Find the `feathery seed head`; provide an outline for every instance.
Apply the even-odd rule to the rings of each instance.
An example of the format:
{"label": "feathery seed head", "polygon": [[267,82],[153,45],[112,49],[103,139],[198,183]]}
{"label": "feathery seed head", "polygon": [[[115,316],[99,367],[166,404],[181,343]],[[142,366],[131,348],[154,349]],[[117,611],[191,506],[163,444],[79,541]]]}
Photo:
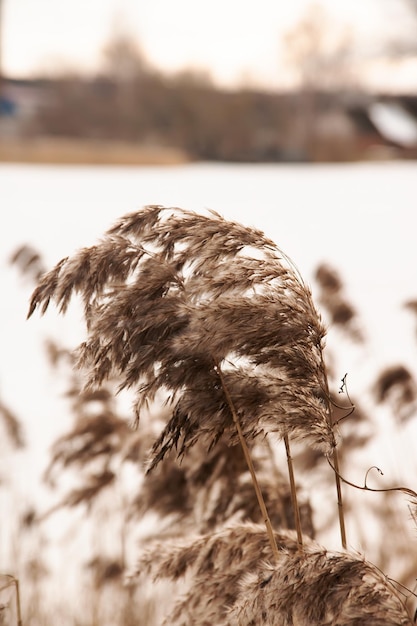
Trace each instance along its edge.
{"label": "feathery seed head", "polygon": [[411,620],[401,599],[393,586],[379,570],[359,556],[345,553],[329,552],[311,540],[307,540],[302,553],[298,550],[295,535],[291,532],[274,533],[280,554],[278,562],[271,565],[272,553],[262,526],[251,524],[235,524],[223,528],[216,533],[167,542],[156,542],[142,554],[137,567],[136,576],[149,572],[156,577],[179,579],[187,573],[192,574],[192,586],[181,597],[170,612],[169,623],[173,625],[188,623],[199,624],[215,623],[219,626],[231,626],[235,624],[269,624],[273,626],[359,626],[372,626],[411,625]]}
{"label": "feathery seed head", "polygon": [[44,277],[32,297],[29,316],[39,307],[45,312],[52,298],[64,313],[74,292],[83,298],[88,337],[79,349],[79,364],[88,368],[88,385],[97,386],[114,374],[122,380],[121,387],[132,387],[137,391],[137,414],[145,403],[153,400],[158,390],[165,389],[172,401],[172,416],[154,447],[152,467],[171,449],[176,447],[181,455],[200,438],[211,447],[223,436],[232,443],[236,440],[232,417],[220,378],[221,373],[247,438],[269,431],[305,439],[328,454],[335,441],[330,425],[327,381],[322,356],[323,325],[314,307],[310,292],[295,269],[278,247],[260,231],[226,220],[212,212],[205,216],[175,208],[148,206],[119,220],[96,246],[80,250],[72,259],[65,259]]}

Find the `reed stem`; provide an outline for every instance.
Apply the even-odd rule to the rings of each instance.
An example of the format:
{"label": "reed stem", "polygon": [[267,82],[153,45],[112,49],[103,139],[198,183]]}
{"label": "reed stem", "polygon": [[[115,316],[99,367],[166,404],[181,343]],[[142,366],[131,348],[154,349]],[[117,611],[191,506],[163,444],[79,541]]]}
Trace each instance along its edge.
{"label": "reed stem", "polygon": [[345,525],[342,493],[341,484],[339,464],[337,448],[334,446],[333,453],[333,463],[337,494],[338,508],[339,524],[341,537],[341,541],[343,549],[347,550],[347,542]]}
{"label": "reed stem", "polygon": [[[334,430],[333,430],[332,441],[333,447],[332,454],[333,464],[332,466],[334,471],[337,496],[338,512],[339,526],[342,546],[344,550],[347,550],[347,541],[344,514],[342,491],[341,483],[342,483],[340,474],[338,453],[334,434]],[[327,388],[328,408],[328,422],[332,429],[336,426],[332,422],[332,417],[331,402],[329,391]],[[345,381],[346,376],[342,379],[343,385],[345,385]],[[351,401],[351,406],[353,411],[354,406]],[[323,362],[323,370],[325,368]]]}
{"label": "reed stem", "polygon": [[20,588],[18,579],[14,579],[15,586],[16,592],[16,602],[17,618],[17,622],[18,626],[22,626],[23,622],[22,621],[21,611],[20,592]]}
{"label": "reed stem", "polygon": [[272,526],[261,489],[259,485],[255,470],[249,449],[246,442],[233,402],[227,387],[221,370],[219,365],[216,365],[216,369],[220,379],[223,391],[225,395],[228,406],[229,406],[243,452],[252,480],[258,502],[263,518],[272,551],[277,562],[279,559],[279,553]]}
{"label": "reed stem", "polygon": [[17,626],[22,626],[21,607],[20,596],[19,583],[18,579],[12,575],[6,574],[4,576],[9,579],[5,586],[1,587],[0,592],[7,588],[13,586],[15,587],[16,597],[16,608]]}
{"label": "reed stem", "polygon": [[284,440],[286,452],[290,486],[292,503],[294,515],[295,526],[297,534],[297,539],[298,549],[301,551],[303,548],[303,541],[301,523],[295,480],[293,466],[289,441],[288,435],[284,435]]}

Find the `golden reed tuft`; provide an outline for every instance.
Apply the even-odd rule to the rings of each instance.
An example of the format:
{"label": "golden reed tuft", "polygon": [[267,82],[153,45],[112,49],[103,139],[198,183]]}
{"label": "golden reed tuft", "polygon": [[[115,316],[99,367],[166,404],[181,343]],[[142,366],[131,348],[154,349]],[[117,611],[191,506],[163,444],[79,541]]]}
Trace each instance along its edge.
{"label": "golden reed tuft", "polygon": [[[235,514],[252,516],[227,488],[219,488],[214,476],[224,476],[224,460],[213,453],[222,446],[235,451],[239,441],[247,462],[253,442],[271,431],[284,439],[289,455],[288,436],[301,440],[328,456],[334,452],[335,443],[330,416],[330,400],[322,351],[324,329],[308,289],[285,254],[260,231],[227,221],[214,212],[204,216],[177,208],[150,206],[120,219],[96,246],[82,249],[71,258],[64,258],[52,271],[44,275],[33,294],[29,312],[45,312],[52,300],[64,313],[74,293],[82,297],[88,337],[78,348],[78,365],[87,371],[86,394],[109,380],[121,380],[120,389],[132,388],[136,393],[135,408],[138,421],[142,410],[163,391],[169,411],[167,421],[153,445],[148,470],[154,470],[165,457],[187,457],[194,452],[208,449],[206,469],[201,465],[193,475],[193,463],[180,469],[170,468],[145,484],[143,507],[158,508],[152,489],[162,493],[161,480],[171,479],[179,494],[186,483],[190,507],[201,536],[176,539],[167,535],[141,556],[136,575],[147,573],[174,580],[190,574],[188,588],[175,604],[165,624],[227,625],[246,624],[345,626],[411,624],[405,608],[392,584],[375,568],[359,557],[343,553],[329,553],[310,539],[300,542],[300,524],[296,523],[297,535],[289,531],[273,532],[269,518],[267,528],[247,523],[229,524]],[[86,487],[93,494],[114,477],[108,472]],[[245,485],[238,453],[236,476],[243,493]],[[260,472],[261,482],[271,502],[270,484]],[[205,498],[198,503],[198,485],[205,485]],[[168,498],[161,509],[175,511],[175,504]],[[253,469],[256,457],[247,463],[255,485]],[[285,507],[274,521],[283,525]],[[213,516],[198,514],[198,508],[213,512]],[[283,499],[282,488],[278,483],[277,498]],[[85,500],[86,493],[74,494]]]}
{"label": "golden reed tuft", "polygon": [[355,626],[392,626],[411,625],[411,621],[400,597],[394,587],[378,569],[359,556],[343,553],[329,552],[310,539],[305,545],[303,552],[299,552],[295,533],[283,531],[275,534],[280,556],[278,563],[270,564],[273,557],[263,526],[252,524],[237,524],[227,526],[215,533],[167,542],[155,542],[140,558],[134,576],[138,578],[150,574],[157,578],[182,579],[187,573],[186,588],[173,602],[163,626],[184,626],[188,624],[227,626],[242,624],[254,626]]}
{"label": "golden reed tuft", "polygon": [[171,419],[155,444],[151,466],[155,467],[170,449],[177,448],[180,456],[199,440],[211,447],[222,437],[234,444],[237,439],[230,408],[225,400],[224,385],[229,391],[245,437],[247,441],[266,431],[304,439],[329,454],[335,444],[329,417],[327,380],[322,357],[323,326],[313,304],[310,292],[281,250],[260,231],[226,220],[214,213],[204,216],[180,209],[149,206],[142,210],[126,216],[110,229],[98,245],[80,250],[74,257],[64,259],[42,279],[32,297],[29,316],[38,308],[44,313],[52,299],[64,313],[73,294],[80,294],[83,301],[89,339],[79,347],[79,364],[89,369],[88,386],[98,386],[111,375],[121,378],[121,387],[133,387],[137,392],[136,411],[138,420],[142,410],[161,389],[165,390],[172,409]]}

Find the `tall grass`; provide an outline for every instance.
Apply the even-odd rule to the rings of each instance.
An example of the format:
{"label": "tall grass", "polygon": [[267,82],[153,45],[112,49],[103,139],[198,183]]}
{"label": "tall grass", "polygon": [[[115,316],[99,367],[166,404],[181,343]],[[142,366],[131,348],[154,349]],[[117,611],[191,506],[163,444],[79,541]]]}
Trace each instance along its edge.
{"label": "tall grass", "polygon": [[[178,504],[170,491],[184,499],[182,518],[188,521],[164,530],[164,539],[141,557],[135,579],[148,570],[158,577],[185,578],[186,596],[176,599],[166,623],[193,624],[404,624],[412,622],[404,604],[392,583],[361,556],[344,552],[328,552],[306,535],[292,460],[290,440],[330,462],[335,472],[342,547],[347,548],[331,399],[322,351],[325,332],[309,291],[288,257],[260,231],[227,221],[217,214],[199,215],[176,208],[151,206],[122,218],[97,245],[66,258],[42,278],[32,297],[29,316],[37,309],[44,314],[52,300],[64,314],[74,293],[82,298],[88,339],[78,347],[77,364],[85,374],[84,400],[111,381],[117,381],[119,390],[132,389],[139,441],[135,449],[142,461],[146,445],[140,445],[141,429],[150,408],[163,404],[163,417],[153,429],[145,420],[144,441],[157,432],[148,455],[140,507],[174,511]],[[91,439],[92,423],[80,422],[76,438],[87,444],[72,450],[77,460],[101,453],[96,432],[104,429],[104,440],[121,431],[113,419],[108,430],[102,412],[95,419],[96,438]],[[292,516],[286,511],[281,467],[276,465],[271,436],[284,441],[288,466]],[[244,517],[245,503],[229,507],[242,490],[248,503],[254,501],[245,488],[245,472],[253,485],[259,512]],[[56,453],[56,461],[68,455],[75,439],[73,434]],[[93,495],[106,484],[98,473],[89,488]],[[274,477],[276,481],[276,498],[270,495]],[[247,519],[264,523],[264,527],[245,523]],[[107,467],[106,475],[111,483],[115,476]],[[86,490],[78,496],[84,501]]]}

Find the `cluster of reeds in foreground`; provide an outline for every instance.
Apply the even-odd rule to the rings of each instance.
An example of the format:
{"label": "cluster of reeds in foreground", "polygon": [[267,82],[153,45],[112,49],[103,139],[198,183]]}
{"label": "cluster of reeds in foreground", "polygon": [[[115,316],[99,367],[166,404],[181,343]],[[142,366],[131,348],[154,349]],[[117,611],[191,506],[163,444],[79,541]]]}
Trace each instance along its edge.
{"label": "cluster of reeds in foreground", "polygon": [[[334,406],[322,353],[325,331],[308,289],[292,263],[278,247],[261,232],[224,219],[215,213],[199,215],[179,209],[150,206],[122,218],[97,244],[63,260],[41,279],[32,297],[29,316],[37,310],[44,314],[52,301],[64,314],[74,293],[81,296],[88,338],[78,348],[76,358],[81,374],[73,374],[71,395],[78,418],[73,431],[56,442],[50,469],[77,465],[83,476],[83,486],[70,492],[64,505],[93,502],[99,493],[118,482],[116,467],[129,461],[144,469],[141,485],[129,505],[129,520],[137,522],[153,510],[162,521],[148,537],[126,584],[132,594],[153,576],[156,600],[161,578],[178,582],[152,619],[165,624],[370,625],[412,624],[411,609],[402,588],[358,553],[348,551],[341,483],[336,426],[352,409]],[[314,541],[314,524],[308,499],[301,497],[293,465],[293,449],[322,480],[324,470],[335,482],[334,508],[340,525],[341,551],[328,550]],[[133,432],[114,410],[114,391],[132,389],[138,430]],[[333,295],[334,313],[350,323],[355,315],[344,305],[336,278],[322,267],[319,278]],[[150,611],[151,599],[137,595],[139,612]],[[417,493],[399,487],[411,500],[415,508]],[[53,359],[69,355],[52,347]],[[283,448],[286,468],[279,453]]]}

